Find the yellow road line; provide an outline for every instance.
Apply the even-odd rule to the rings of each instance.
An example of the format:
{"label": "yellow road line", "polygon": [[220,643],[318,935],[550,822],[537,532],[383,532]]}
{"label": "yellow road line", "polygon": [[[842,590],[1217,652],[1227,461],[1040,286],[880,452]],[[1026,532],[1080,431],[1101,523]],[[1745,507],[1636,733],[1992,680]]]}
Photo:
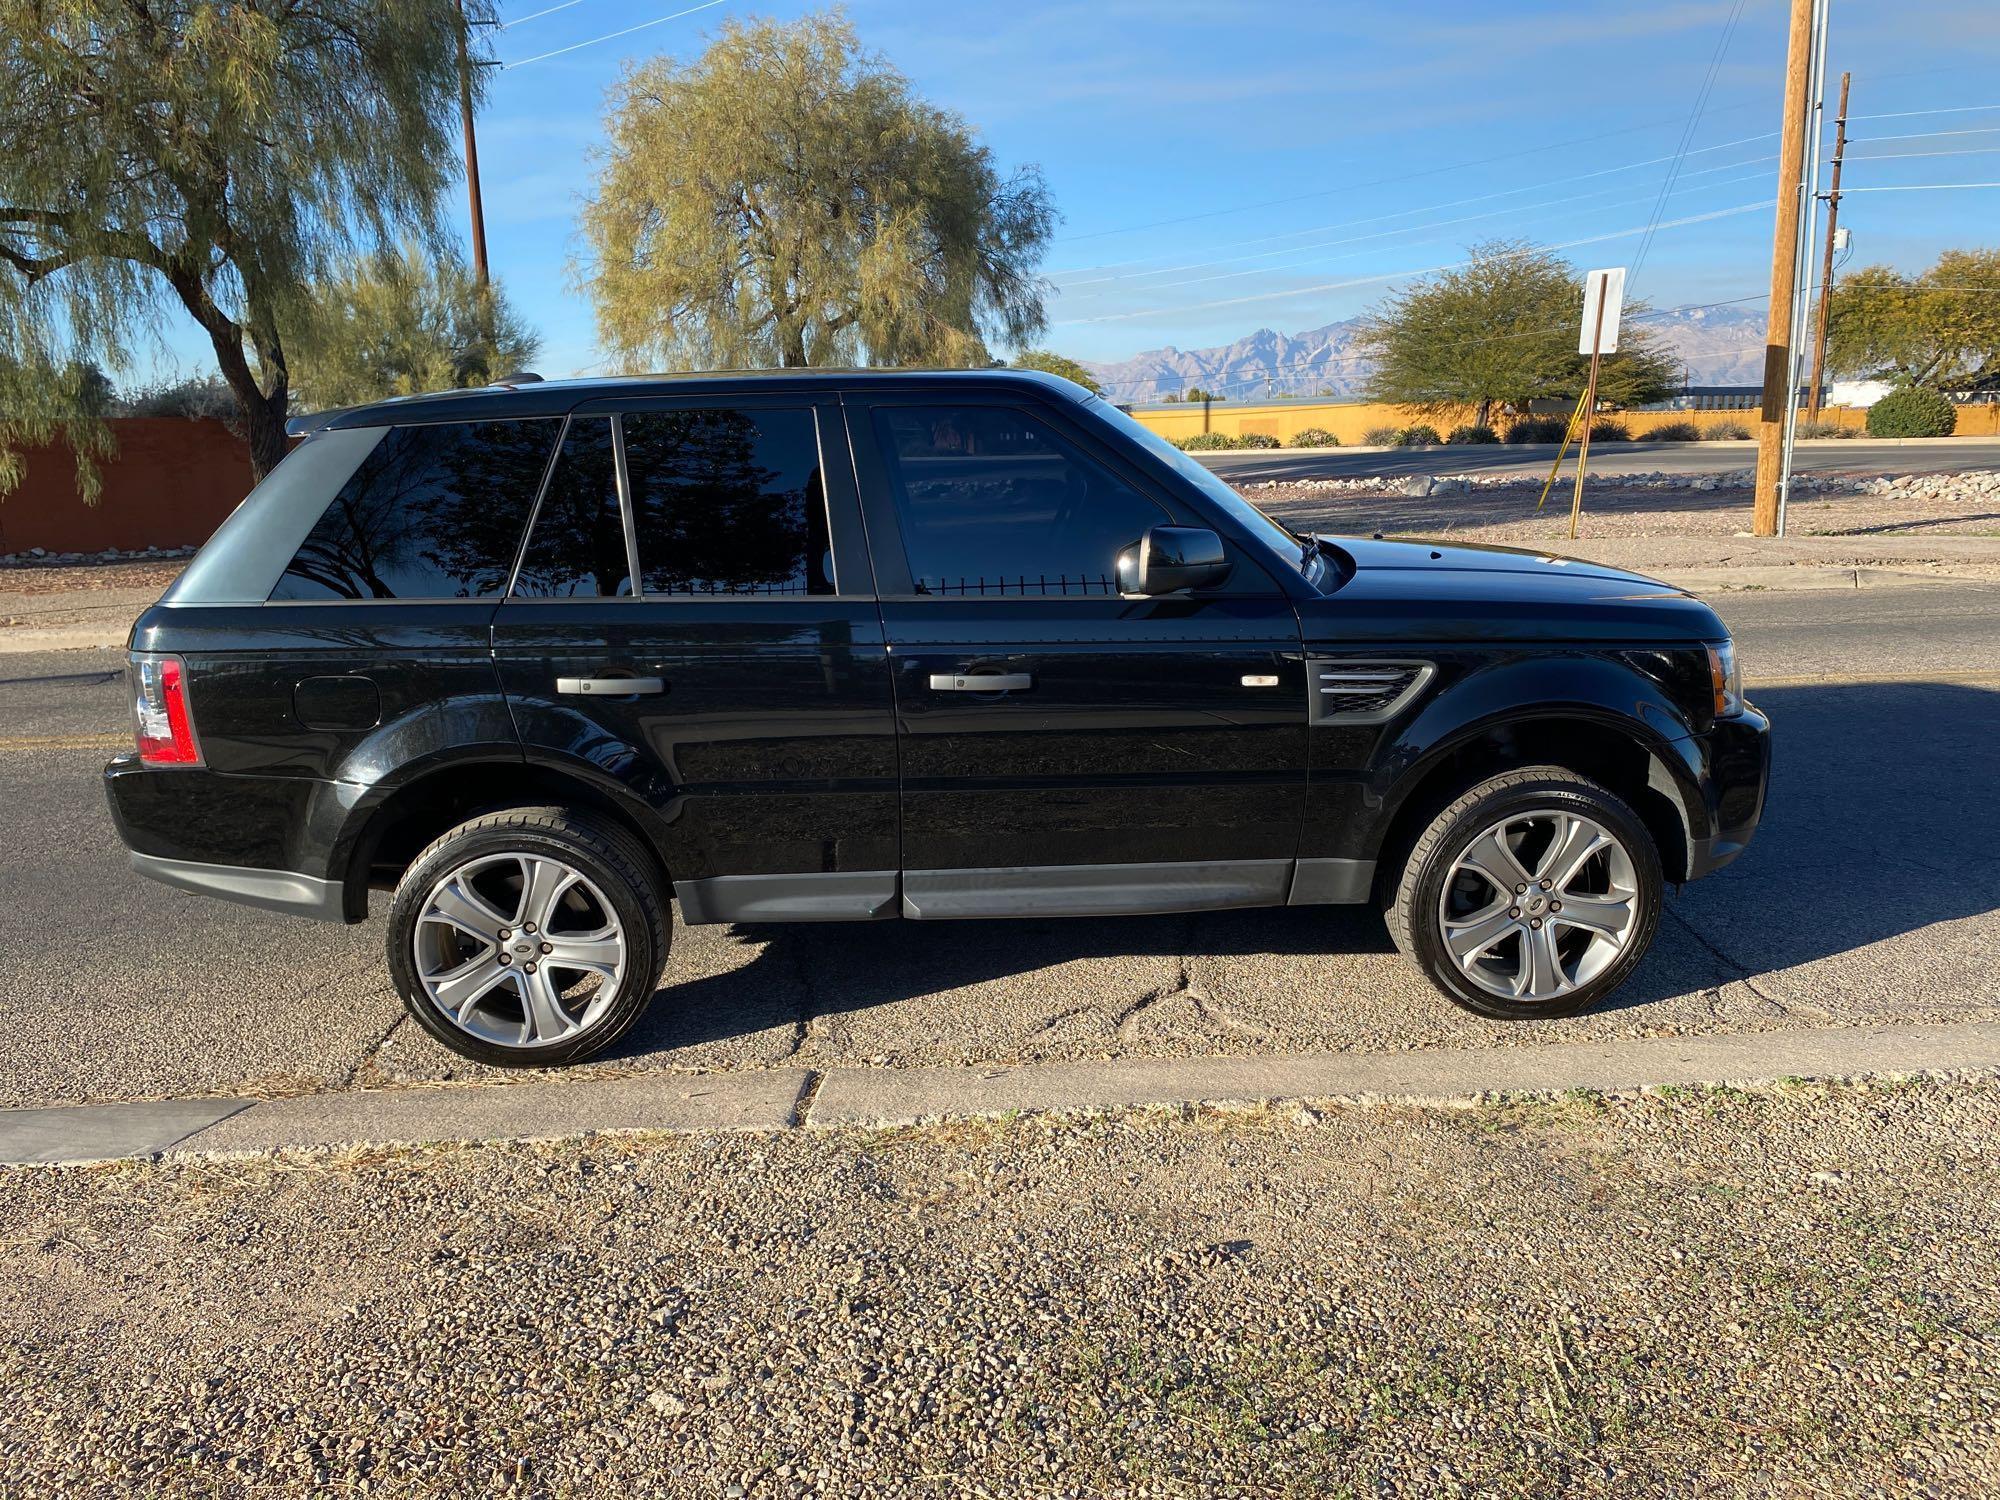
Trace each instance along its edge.
{"label": "yellow road line", "polygon": [[1834,674],[1773,677],[1747,673],[1745,687],[1753,699],[1758,689],[1827,686],[1903,686],[1948,685],[2000,686],[2000,671],[1989,670],[1937,671],[1928,670],[1910,674]]}

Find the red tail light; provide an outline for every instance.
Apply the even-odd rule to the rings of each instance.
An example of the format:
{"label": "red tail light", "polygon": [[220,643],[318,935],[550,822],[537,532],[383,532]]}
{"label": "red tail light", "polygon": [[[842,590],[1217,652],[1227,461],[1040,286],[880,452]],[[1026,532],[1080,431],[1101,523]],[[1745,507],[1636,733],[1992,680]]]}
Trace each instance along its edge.
{"label": "red tail light", "polygon": [[198,766],[202,763],[189,705],[184,664],[177,656],[133,655],[132,664],[136,740],[141,762],[153,766]]}

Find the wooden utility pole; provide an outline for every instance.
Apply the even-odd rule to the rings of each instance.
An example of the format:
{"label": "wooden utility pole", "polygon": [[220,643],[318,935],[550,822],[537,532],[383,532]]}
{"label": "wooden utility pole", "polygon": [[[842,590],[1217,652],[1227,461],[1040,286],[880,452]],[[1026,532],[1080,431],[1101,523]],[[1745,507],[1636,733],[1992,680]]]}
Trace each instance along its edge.
{"label": "wooden utility pole", "polygon": [[1843,71],[1836,127],[1836,139],[1830,178],[1826,242],[1824,247],[1821,282],[1816,312],[1808,410],[1809,419],[1818,421],[1822,408],[1824,366],[1827,340],[1828,312],[1833,272],[1836,234],[1851,73]]}
{"label": "wooden utility pole", "polygon": [[468,42],[468,27],[464,17],[463,0],[459,0],[460,27],[458,47],[460,94],[466,176],[468,184],[473,262],[478,286],[486,287],[489,277],[472,103],[471,66]]}
{"label": "wooden utility pole", "polygon": [[1790,403],[1794,401],[1792,365],[1794,298],[1796,286],[1808,88],[1811,61],[1814,0],[1790,0],[1790,17],[1764,373],[1762,406],[1759,417],[1753,533],[1758,536],[1777,535],[1784,431]]}

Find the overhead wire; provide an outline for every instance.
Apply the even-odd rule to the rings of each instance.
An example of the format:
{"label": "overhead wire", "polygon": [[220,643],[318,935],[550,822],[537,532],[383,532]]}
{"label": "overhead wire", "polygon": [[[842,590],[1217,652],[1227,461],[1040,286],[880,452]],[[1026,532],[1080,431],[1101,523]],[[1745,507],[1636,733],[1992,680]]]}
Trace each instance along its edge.
{"label": "overhead wire", "polygon": [[723,4],[726,0],[703,0],[699,4],[590,39],[541,53],[530,57],[498,63],[502,70],[509,71],[597,45]]}
{"label": "overhead wire", "polygon": [[1658,222],[1663,214],[1674,185],[1712,93],[1724,57],[1742,14],[1745,0],[1735,0],[1695,100],[1672,161],[1666,174],[1645,236],[1640,243],[1629,274],[1629,282],[1636,284],[1654,239]]}

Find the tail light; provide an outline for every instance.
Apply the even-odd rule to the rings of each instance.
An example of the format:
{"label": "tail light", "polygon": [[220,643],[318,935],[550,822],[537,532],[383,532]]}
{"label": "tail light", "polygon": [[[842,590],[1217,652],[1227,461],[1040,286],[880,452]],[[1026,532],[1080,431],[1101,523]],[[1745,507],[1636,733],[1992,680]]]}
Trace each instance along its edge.
{"label": "tail light", "polygon": [[131,663],[136,740],[141,763],[154,766],[200,766],[202,762],[188,700],[186,668],[180,658],[168,655],[134,654]]}

